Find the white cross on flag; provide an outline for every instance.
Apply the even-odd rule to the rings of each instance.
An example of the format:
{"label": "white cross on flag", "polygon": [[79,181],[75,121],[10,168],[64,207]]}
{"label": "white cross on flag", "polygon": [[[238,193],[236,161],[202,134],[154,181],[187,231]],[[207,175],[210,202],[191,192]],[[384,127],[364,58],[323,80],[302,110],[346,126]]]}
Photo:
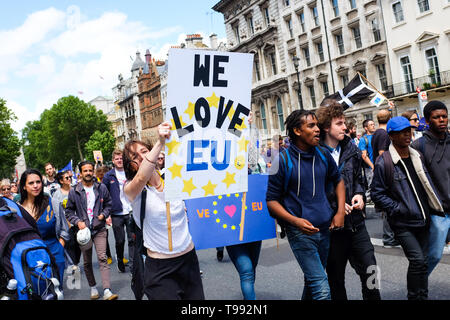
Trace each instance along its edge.
{"label": "white cross on flag", "polygon": [[349,82],[347,86],[335,93],[325,98],[335,99],[343,106],[344,110],[345,110],[353,106],[358,102],[376,92],[367,86],[362,80],[359,74],[356,74],[354,78]]}

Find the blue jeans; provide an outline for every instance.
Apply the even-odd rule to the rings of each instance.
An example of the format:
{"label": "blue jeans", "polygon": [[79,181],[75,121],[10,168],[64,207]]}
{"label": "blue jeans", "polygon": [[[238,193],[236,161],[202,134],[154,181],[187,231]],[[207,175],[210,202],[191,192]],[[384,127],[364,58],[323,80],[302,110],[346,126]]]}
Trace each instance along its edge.
{"label": "blue jeans", "polygon": [[242,292],[245,300],[256,300],[256,297],[254,287],[256,272],[256,267],[258,263],[261,247],[262,241],[257,241],[255,242],[247,243],[230,246],[226,247],[229,256],[239,274],[241,287]]}
{"label": "blue jeans", "polygon": [[431,220],[429,241],[428,264],[428,274],[429,276],[437,264],[438,264],[442,257],[444,247],[446,243],[447,235],[449,231],[450,227],[450,215],[448,212],[445,217],[435,215],[431,215]]}
{"label": "blue jeans", "polygon": [[304,274],[304,289],[302,297],[302,300],[331,300],[331,295],[327,275],[325,270],[327,261],[330,244],[330,231],[327,229],[316,233],[312,235],[306,235],[298,229],[292,226],[287,226],[286,231],[290,245],[294,255],[298,262]]}

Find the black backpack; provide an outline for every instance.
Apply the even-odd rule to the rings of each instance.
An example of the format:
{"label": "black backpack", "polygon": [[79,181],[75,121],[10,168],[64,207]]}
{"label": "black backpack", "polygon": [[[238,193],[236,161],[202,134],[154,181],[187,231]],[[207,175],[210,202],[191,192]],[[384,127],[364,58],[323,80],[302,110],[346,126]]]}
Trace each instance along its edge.
{"label": "black backpack", "polygon": [[132,277],[131,282],[131,288],[135,296],[135,300],[142,300],[144,293],[145,284],[144,279],[144,274],[145,266],[143,256],[147,257],[147,251],[143,243],[143,225],[145,217],[145,210],[147,190],[145,186],[141,194],[140,222],[141,228],[138,227],[133,218],[131,220],[131,226],[132,232],[135,237],[134,246],[133,261],[131,273]]}

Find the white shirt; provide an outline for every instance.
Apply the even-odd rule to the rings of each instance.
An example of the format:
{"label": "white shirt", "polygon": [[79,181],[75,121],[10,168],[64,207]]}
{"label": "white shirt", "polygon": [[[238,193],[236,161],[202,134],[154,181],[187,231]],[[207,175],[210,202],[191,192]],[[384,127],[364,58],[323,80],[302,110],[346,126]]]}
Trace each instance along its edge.
{"label": "white shirt", "polygon": [[[145,187],[147,190],[146,203],[146,212],[143,231],[144,245],[150,251],[167,255],[173,255],[181,253],[190,247],[192,240],[188,227],[187,214],[186,216],[184,201],[176,201],[170,202],[171,227],[172,233],[172,240],[173,250],[169,252],[168,243],[168,233],[166,213],[166,203],[164,197],[164,192],[159,192],[153,187]],[[139,194],[131,204],[133,211],[133,216],[136,223],[140,228],[140,218],[141,194]]]}
{"label": "white shirt", "polygon": [[339,165],[339,161],[340,153],[341,149],[339,145],[334,149],[333,148],[331,152],[330,150],[331,155],[335,161],[338,167]]}
{"label": "white shirt", "polygon": [[93,211],[95,203],[95,199],[94,188],[93,186],[89,187],[87,187],[83,185],[83,187],[86,193],[87,205],[87,212],[90,223],[92,223],[93,217]]}
{"label": "white shirt", "polygon": [[128,200],[125,196],[123,189],[124,185],[127,180],[124,171],[119,171],[115,168],[115,173],[117,178],[119,182],[120,195],[120,199],[122,204],[123,209],[122,213],[115,213],[116,215],[119,214],[124,215],[129,214],[129,213],[132,209],[131,205]]}

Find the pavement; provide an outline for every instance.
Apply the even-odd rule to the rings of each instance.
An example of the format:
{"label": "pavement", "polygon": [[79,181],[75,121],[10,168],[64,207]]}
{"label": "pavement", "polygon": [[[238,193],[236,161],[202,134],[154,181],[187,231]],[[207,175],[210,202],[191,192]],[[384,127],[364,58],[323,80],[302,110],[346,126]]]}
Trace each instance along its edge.
{"label": "pavement", "polygon": [[[291,251],[289,244],[286,239],[271,239],[263,241],[259,262],[256,273],[255,291],[258,300],[300,300],[303,288],[303,274]],[[382,247],[382,219],[370,206],[367,211],[366,226],[375,249],[375,254],[380,272],[380,292],[383,300],[406,300],[406,277],[408,262],[400,247],[386,248]],[[242,300],[239,276],[228,256],[226,249],[223,261],[219,262],[216,257],[216,248],[197,251],[202,277],[206,300]],[[446,254],[433,272],[429,278],[429,300],[450,300],[450,254]],[[113,292],[119,294],[119,300],[135,300],[130,287],[131,276],[127,267],[127,273],[118,273],[115,258],[111,268],[111,286]],[[85,276],[82,271],[81,282],[79,288],[68,287],[67,275],[64,282],[64,294],[66,300],[89,300],[90,292]],[[347,295],[350,300],[362,300],[360,279],[348,264],[346,272],[346,283]],[[97,288],[102,296],[100,275],[95,252],[94,255],[94,271],[98,284]],[[109,242],[114,256],[114,239],[111,231],[109,235]]]}

